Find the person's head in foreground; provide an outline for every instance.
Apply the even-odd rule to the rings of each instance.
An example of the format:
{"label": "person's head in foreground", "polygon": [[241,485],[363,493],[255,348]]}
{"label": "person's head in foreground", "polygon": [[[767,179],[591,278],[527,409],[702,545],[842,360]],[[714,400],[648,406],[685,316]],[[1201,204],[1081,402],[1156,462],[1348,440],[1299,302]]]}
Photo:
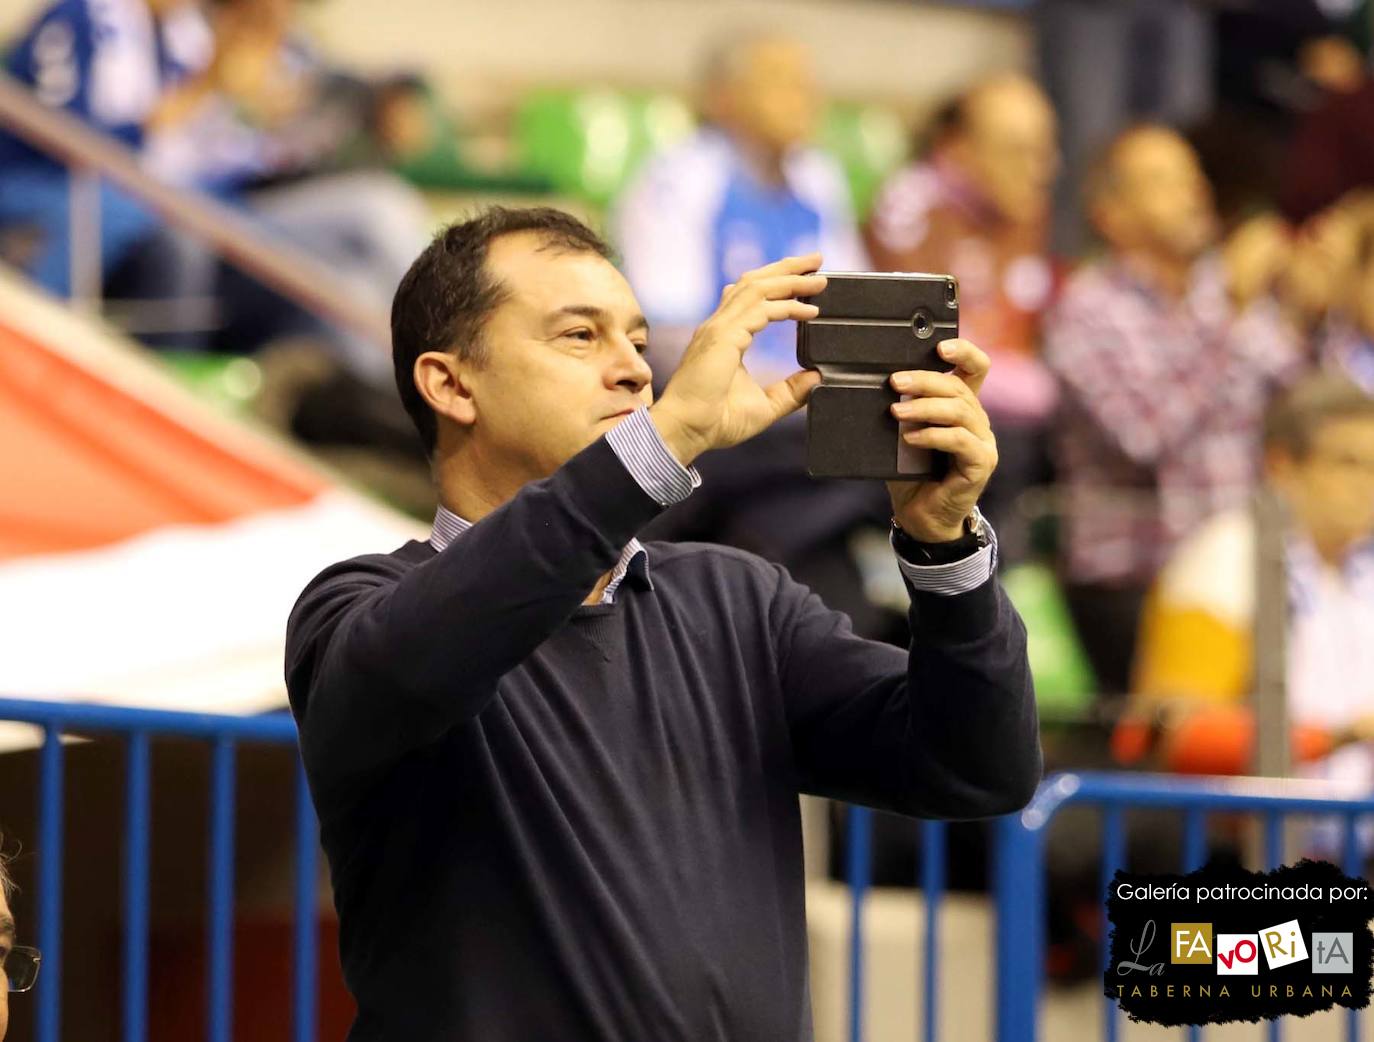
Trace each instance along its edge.
{"label": "person's head in foreground", "polygon": [[16,945],[16,927],[9,904],[14,888],[4,858],[0,855],[0,967],[4,973],[4,979],[0,983],[0,1042],[5,1038],[8,1026],[8,997],[10,992],[24,992],[32,987],[36,977],[39,963],[38,953],[35,949]]}
{"label": "person's head in foreground", "polygon": [[1088,206],[1092,223],[1113,253],[1157,270],[1185,270],[1217,241],[1218,223],[1211,189],[1193,147],[1177,132],[1159,125],[1143,125],[1127,129],[1110,144],[1091,173],[1088,186]]}
{"label": "person's head in foreground", "polygon": [[1338,564],[1357,543],[1374,536],[1374,399],[1344,376],[1322,372],[1299,381],[1273,404],[1266,417],[1264,435],[1266,478],[1284,499],[1299,529],[1305,533],[1323,559]]}
{"label": "person's head in foreground", "polygon": [[762,33],[737,36],[712,48],[702,68],[700,89],[702,113],[709,122],[729,133],[739,146],[771,158],[780,157],[790,149],[807,142],[815,132],[822,101],[810,53],[801,43],[783,36]]}
{"label": "person's head in foreground", "polygon": [[1029,77],[1009,72],[986,79],[968,90],[949,110],[936,147],[941,156],[959,169],[990,208],[1003,220],[1013,224],[1027,224],[1045,220],[1049,210],[1053,183],[1059,168],[1057,117],[1044,93]]}

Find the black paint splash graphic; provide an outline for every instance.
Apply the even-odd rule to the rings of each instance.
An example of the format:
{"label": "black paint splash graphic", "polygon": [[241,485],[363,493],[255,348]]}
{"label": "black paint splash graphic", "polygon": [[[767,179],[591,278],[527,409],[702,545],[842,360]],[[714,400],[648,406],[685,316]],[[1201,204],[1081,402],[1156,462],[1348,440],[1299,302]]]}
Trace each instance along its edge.
{"label": "black paint splash graphic", "polygon": [[[1170,1026],[1270,1019],[1283,1015],[1305,1016],[1335,1007],[1362,1008],[1369,1006],[1374,943],[1368,924],[1374,917],[1374,897],[1368,880],[1346,877],[1334,864],[1307,859],[1265,874],[1214,864],[1187,875],[1139,875],[1117,872],[1106,903],[1111,930],[1109,962],[1104,975],[1105,992],[1134,1020]],[[1262,949],[1254,953],[1254,975],[1220,975],[1216,939],[1221,934],[1255,935],[1297,919],[1308,957],[1271,970]],[[1338,951],[1349,960],[1350,972],[1313,972],[1318,961],[1340,970],[1345,963],[1331,958],[1332,946],[1324,944],[1321,960],[1314,944],[1313,934],[1350,934],[1350,951]],[[1179,954],[1192,956],[1196,962],[1174,962],[1174,923],[1211,925],[1206,944],[1184,943]],[[1199,896],[1199,888],[1260,888],[1258,897]],[[1266,895],[1265,887],[1307,894],[1305,900]],[[1238,955],[1245,960],[1253,953],[1242,944]],[[1239,966],[1235,950],[1224,962]],[[1138,887],[1156,888],[1145,895]]]}

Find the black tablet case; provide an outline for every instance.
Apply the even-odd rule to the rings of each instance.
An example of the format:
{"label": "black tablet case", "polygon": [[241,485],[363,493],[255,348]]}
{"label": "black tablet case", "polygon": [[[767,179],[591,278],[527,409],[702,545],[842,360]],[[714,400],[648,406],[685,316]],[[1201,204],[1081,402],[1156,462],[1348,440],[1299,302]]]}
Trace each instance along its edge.
{"label": "black tablet case", "polygon": [[813,390],[808,407],[808,472],[814,477],[840,477],[900,480],[941,474],[948,459],[945,454],[911,447],[901,440],[900,431],[911,428],[893,418],[889,407],[900,398],[888,381],[892,373],[904,370],[952,370],[936,351],[938,343],[958,336],[958,291],[955,277],[937,274],[827,272],[827,289],[807,300],[821,309],[818,318],[797,324],[797,356],[800,366],[820,371],[823,382]]}

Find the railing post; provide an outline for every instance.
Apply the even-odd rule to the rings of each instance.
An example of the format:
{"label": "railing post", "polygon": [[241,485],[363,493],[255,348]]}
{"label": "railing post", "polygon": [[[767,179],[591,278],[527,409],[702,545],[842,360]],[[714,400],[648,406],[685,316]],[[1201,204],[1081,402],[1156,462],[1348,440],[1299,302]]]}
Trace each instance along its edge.
{"label": "railing post", "polygon": [[[1116,803],[1109,803],[1103,806],[1100,877],[1101,897],[1103,901],[1103,917],[1101,966],[1104,971],[1108,968],[1110,959],[1110,933],[1106,921],[1106,900],[1110,892],[1111,881],[1117,869],[1123,866],[1125,861],[1126,841],[1124,814],[1122,806]],[[1111,998],[1103,996],[1103,1017],[1104,1037],[1107,1042],[1117,1042],[1119,1034],[1119,1006]]]}
{"label": "railing post", "polygon": [[44,742],[40,756],[38,861],[38,944],[44,956],[43,973],[39,975],[36,1008],[36,1042],[60,1042],[63,885],[64,752],[59,728],[50,722],[44,729]]}
{"label": "railing post", "polygon": [[1038,1009],[1044,965],[1044,900],[1043,831],[1023,824],[1023,813],[1000,817],[994,821],[994,890],[996,913],[996,973],[994,978],[995,1038],[1000,1042],[1035,1042],[1038,1031]]}
{"label": "railing post", "polygon": [[130,736],[127,748],[125,822],[123,977],[123,1042],[144,1042],[147,1032],[147,997],[149,906],[149,859],[151,764],[149,735],[143,731],[135,731]]}
{"label": "railing post", "polygon": [[863,951],[864,947],[863,906],[871,875],[871,811],[865,807],[849,805],[847,815],[847,876],[851,897],[851,916],[850,1015],[849,1034],[850,1042],[863,1042]]}
{"label": "railing post", "polygon": [[925,929],[923,965],[924,985],[922,1004],[923,1035],[926,1042],[935,1042],[938,1037],[939,953],[939,932],[940,910],[946,879],[946,853],[947,823],[937,820],[926,820],[921,823],[922,874],[921,884],[925,909]]}
{"label": "railing post", "polygon": [[69,213],[69,259],[70,299],[74,309],[92,314],[99,313],[102,294],[102,275],[101,182],[98,173],[85,166],[72,166],[68,173]]}
{"label": "railing post", "polygon": [[231,738],[221,736],[215,740],[212,759],[209,885],[209,918],[208,999],[208,1037],[211,1042],[232,1042],[234,834],[235,792],[235,745]]}
{"label": "railing post", "polygon": [[296,822],[293,999],[293,1042],[315,1042],[317,1027],[318,986],[317,823],[303,766],[298,761],[296,773]]}

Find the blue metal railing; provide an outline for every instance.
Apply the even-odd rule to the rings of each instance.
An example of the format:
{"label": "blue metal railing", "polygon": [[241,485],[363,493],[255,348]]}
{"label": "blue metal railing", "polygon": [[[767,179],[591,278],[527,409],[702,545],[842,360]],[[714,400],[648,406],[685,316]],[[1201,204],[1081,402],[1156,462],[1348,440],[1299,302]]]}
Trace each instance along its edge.
{"label": "blue metal railing", "polygon": [[[938,933],[940,910],[945,885],[947,824],[942,821],[923,821],[913,827],[919,828],[921,837],[918,882],[922,890],[925,904],[924,932],[921,942],[923,986],[920,990],[918,1016],[923,1042],[934,1042],[938,1039],[939,949]],[[850,806],[847,810],[846,850],[846,880],[850,888],[850,964],[848,1036],[851,1042],[864,1042],[863,999],[865,973],[863,953],[864,943],[863,910],[871,881],[872,812],[865,807]]]}
{"label": "blue metal railing", "polygon": [[[1183,814],[1182,872],[1200,867],[1206,856],[1206,816],[1211,813],[1238,812],[1262,815],[1264,856],[1268,867],[1277,867],[1283,859],[1283,820],[1290,815],[1305,814],[1339,818],[1343,824],[1342,867],[1346,875],[1359,876],[1361,868],[1356,826],[1359,817],[1374,814],[1374,795],[1350,799],[1324,783],[1261,779],[1185,778],[1134,774],[1087,773],[1055,775],[1044,782],[1025,811],[995,821],[994,887],[996,915],[995,1037],[1002,1042],[1036,1042],[1043,980],[1046,923],[1044,894],[1046,830],[1058,812],[1069,805],[1092,805],[1103,810],[1101,873],[1104,895],[1115,870],[1125,866],[1124,812],[1130,808],[1175,809]],[[1118,1005],[1103,995],[1104,1038],[1114,1042],[1120,1029]],[[1351,1009],[1347,1015],[1347,1038],[1358,1039],[1359,1013]],[[1283,1019],[1267,1023],[1267,1037],[1281,1039]],[[1201,1038],[1201,1028],[1184,1028],[1186,1038]],[[1106,961],[1106,934],[1103,930],[1103,965]]]}
{"label": "blue metal railing", "polygon": [[[146,1042],[148,1026],[148,939],[152,769],[151,746],[155,737],[190,738],[211,745],[206,1038],[226,1042],[232,1038],[233,893],[235,760],[241,742],[296,746],[296,728],[288,716],[236,717],[0,698],[0,719],[36,725],[43,730],[38,793],[37,942],[45,957],[36,997],[36,1042],[57,1042],[61,1037],[64,734],[124,736],[126,744],[125,845],[123,862],[122,1033],[123,1042]],[[1357,819],[1374,813],[1374,797],[1347,799],[1318,783],[1240,779],[1195,779],[1129,774],[1059,774],[1045,781],[1024,811],[994,821],[993,888],[996,908],[995,1037],[1004,1042],[1035,1042],[1045,960],[1045,838],[1057,812],[1075,803],[1103,809],[1101,876],[1104,889],[1125,859],[1125,811],[1130,808],[1167,808],[1183,815],[1183,872],[1198,868],[1205,858],[1207,814],[1245,812],[1262,815],[1264,856],[1271,867],[1281,863],[1284,817],[1296,814],[1334,815],[1343,821],[1342,863],[1347,875],[1360,874]],[[304,774],[297,762],[295,794],[296,832],[293,943],[292,1041],[315,1042],[317,1024],[318,964],[316,917],[317,825]],[[925,901],[919,1019],[924,1042],[939,1038],[939,923],[945,884],[946,824],[928,821],[919,823],[922,842],[919,878]],[[846,867],[851,890],[850,1042],[863,1041],[863,911],[871,876],[872,812],[850,807]],[[1119,1029],[1117,1005],[1103,996],[1104,1037],[1115,1041]],[[1348,1012],[1348,1038],[1358,1038],[1359,1014]],[[1282,1021],[1268,1024],[1268,1037],[1281,1038]],[[1187,1028],[1186,1038],[1200,1039],[1201,1029]]]}
{"label": "blue metal railing", "polygon": [[[43,972],[37,981],[35,1042],[57,1042],[61,1039],[63,827],[64,810],[62,734],[119,735],[126,738],[125,847],[123,863],[122,1042],[146,1042],[148,1022],[148,961],[150,806],[152,779],[151,740],[158,736],[197,739],[212,745],[208,891],[208,960],[206,1037],[214,1042],[229,1042],[232,1036],[233,896],[235,757],[240,742],[296,746],[295,723],[287,716],[236,717],[0,698],[0,718],[42,727],[38,818],[37,943],[43,954]],[[316,888],[318,857],[316,820],[303,773],[297,764],[295,795],[296,823],[292,1041],[315,1042],[317,1022],[317,971]]]}

